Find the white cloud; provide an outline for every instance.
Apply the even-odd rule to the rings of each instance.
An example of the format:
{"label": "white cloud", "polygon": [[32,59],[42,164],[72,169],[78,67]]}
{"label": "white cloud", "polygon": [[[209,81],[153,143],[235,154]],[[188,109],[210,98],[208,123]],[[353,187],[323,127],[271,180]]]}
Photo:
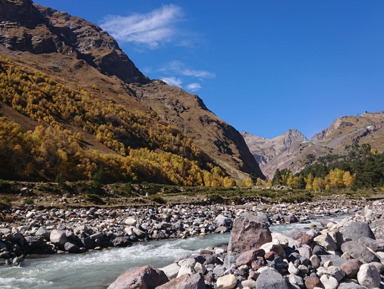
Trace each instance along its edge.
{"label": "white cloud", "polygon": [[188,68],[183,62],[175,60],[168,63],[160,69],[160,71],[167,72],[171,72],[175,73],[179,75],[188,76],[202,79],[205,78],[213,78],[216,76],[215,74],[205,70],[196,70]]}
{"label": "white cloud", "polygon": [[200,90],[202,88],[200,84],[198,83],[192,83],[190,84],[189,84],[185,87],[189,90],[193,92]]}
{"label": "white cloud", "polygon": [[182,72],[183,75],[188,76],[192,76],[198,78],[214,78],[215,76],[215,74],[204,70],[200,70],[184,69]]}
{"label": "white cloud", "polygon": [[101,27],[110,33],[115,38],[120,41],[131,42],[147,46],[153,49],[157,48],[160,43],[170,41],[176,33],[176,29],[173,27],[175,22],[181,19],[183,13],[180,7],[170,4],[171,5],[166,5],[147,14],[134,14],[128,17],[116,16],[108,16],[101,25]]}
{"label": "white cloud", "polygon": [[160,79],[168,84],[168,85],[181,87],[182,83],[182,80],[179,79],[174,77],[165,77]]}

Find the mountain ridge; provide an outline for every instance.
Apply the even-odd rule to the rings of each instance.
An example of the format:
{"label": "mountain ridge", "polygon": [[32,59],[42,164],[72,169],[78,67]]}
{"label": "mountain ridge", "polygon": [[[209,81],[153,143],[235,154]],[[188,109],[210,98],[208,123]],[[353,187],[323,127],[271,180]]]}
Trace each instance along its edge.
{"label": "mountain ridge", "polygon": [[[242,134],[247,144],[262,170],[271,179],[276,169],[282,170],[289,169],[294,173],[299,172],[316,159],[315,158],[329,154],[343,154],[346,146],[350,146],[356,144],[361,145],[365,143],[369,144],[380,152],[384,152],[384,111],[370,113],[368,112],[355,116],[345,116],[338,118],[328,127],[315,135],[309,140],[297,130],[289,130],[283,134],[272,139],[267,139],[254,136],[244,132]],[[293,135],[300,136],[297,138],[293,137],[287,138],[293,132],[297,132]]]}

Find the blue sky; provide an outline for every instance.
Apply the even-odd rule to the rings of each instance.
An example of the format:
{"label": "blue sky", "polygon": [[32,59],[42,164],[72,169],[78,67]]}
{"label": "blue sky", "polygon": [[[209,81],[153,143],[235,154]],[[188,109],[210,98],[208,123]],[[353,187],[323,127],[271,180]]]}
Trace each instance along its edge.
{"label": "blue sky", "polygon": [[35,0],[40,4],[84,18],[101,26],[117,39],[120,46],[143,73],[153,79],[162,79],[172,85],[176,85],[201,97],[210,110],[240,131],[244,130],[262,137],[271,138],[295,128],[310,137],[330,125],[337,117],[384,110],[384,0],[363,1],[359,0],[251,0],[229,1],[186,0],[164,1],[151,0],[143,1],[117,0],[110,1],[94,0]]}

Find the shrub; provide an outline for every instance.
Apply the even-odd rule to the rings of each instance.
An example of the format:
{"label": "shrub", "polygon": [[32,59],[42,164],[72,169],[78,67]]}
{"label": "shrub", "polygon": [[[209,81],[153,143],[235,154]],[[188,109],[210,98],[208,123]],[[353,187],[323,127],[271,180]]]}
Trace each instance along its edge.
{"label": "shrub", "polygon": [[9,197],[5,197],[3,200],[3,203],[6,204],[10,204],[12,201],[13,200]]}
{"label": "shrub", "polygon": [[156,196],[151,196],[150,199],[155,202],[159,204],[166,204],[167,202],[163,197],[159,196],[158,196],[154,195]]}
{"label": "shrub", "polygon": [[86,200],[95,204],[100,205],[105,204],[105,203],[98,195],[94,194],[87,194],[86,196]]}
{"label": "shrub", "polygon": [[29,205],[34,204],[34,200],[29,198],[27,198],[23,200],[23,204],[25,204]]}

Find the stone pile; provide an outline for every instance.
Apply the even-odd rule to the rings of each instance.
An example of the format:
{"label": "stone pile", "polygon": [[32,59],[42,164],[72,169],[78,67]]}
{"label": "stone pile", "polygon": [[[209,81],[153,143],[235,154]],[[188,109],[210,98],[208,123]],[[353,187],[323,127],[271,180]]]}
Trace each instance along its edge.
{"label": "stone pile", "polygon": [[301,288],[316,289],[320,288],[331,289],[351,289],[384,288],[382,281],[384,269],[384,239],[377,237],[383,234],[383,227],[375,227],[374,224],[381,224],[384,210],[384,202],[378,201],[360,211],[353,217],[346,218],[336,223],[324,220],[325,227],[321,230],[312,229],[305,232],[295,230],[284,233],[271,233],[266,225],[264,220],[255,213],[243,212],[236,218],[234,222],[229,245],[210,250],[203,250],[198,254],[177,261],[159,270],[167,276],[169,281],[150,287],[146,286],[141,283],[133,284],[133,280],[139,280],[136,275],[133,279],[129,273],[125,275],[130,286],[126,287],[120,285],[117,281],[111,284],[109,289],[137,288],[147,289],[152,288],[226,289],[240,288],[273,289],[286,289]]}
{"label": "stone pile", "polygon": [[332,201],[325,204],[324,202],[295,204],[279,204],[273,205],[261,204],[248,204],[238,207],[227,205],[192,205],[156,206],[121,209],[91,208],[75,208],[69,209],[24,207],[1,209],[13,219],[14,223],[0,223],[0,264],[19,264],[25,255],[34,254],[73,253],[80,253],[90,250],[111,247],[126,247],[137,241],[178,238],[215,233],[224,233],[231,230],[234,218],[241,212],[256,212],[260,218],[267,222],[276,224],[303,221],[321,216],[327,216],[357,211],[364,204],[359,201]]}

